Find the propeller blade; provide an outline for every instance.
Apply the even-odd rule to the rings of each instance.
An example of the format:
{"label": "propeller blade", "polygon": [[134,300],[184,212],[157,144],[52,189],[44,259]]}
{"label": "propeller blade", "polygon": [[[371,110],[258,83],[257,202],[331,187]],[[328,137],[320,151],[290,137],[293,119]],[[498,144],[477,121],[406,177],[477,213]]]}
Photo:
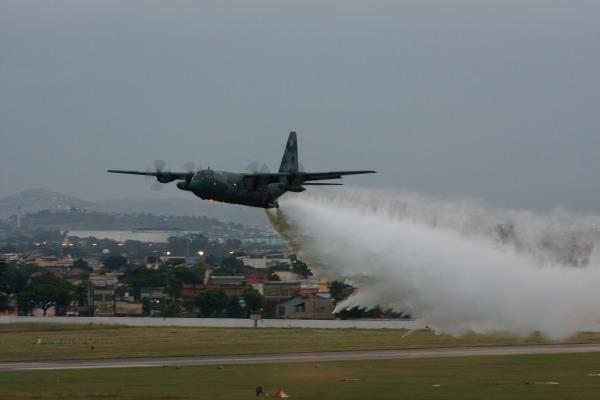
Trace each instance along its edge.
{"label": "propeller blade", "polygon": [[163,185],[157,180],[154,180],[154,181],[151,186],[151,190],[157,191],[161,190]]}
{"label": "propeller blade", "polygon": [[153,164],[155,168],[155,171],[159,172],[163,171],[166,165],[165,161],[161,160],[155,160],[154,159]]}
{"label": "propeller blade", "polygon": [[[143,177],[147,180],[153,180],[156,178],[150,175],[146,175]],[[149,168],[144,171],[147,173],[153,173],[156,171],[154,170],[153,170]]]}
{"label": "propeller blade", "polygon": [[[155,172],[159,174],[166,173],[170,171],[165,169],[166,165],[166,162],[162,160],[155,160],[153,161],[154,171],[150,170],[150,172]],[[158,181],[160,180],[156,177],[153,182],[151,186],[151,190],[157,191],[162,189],[162,183]]]}

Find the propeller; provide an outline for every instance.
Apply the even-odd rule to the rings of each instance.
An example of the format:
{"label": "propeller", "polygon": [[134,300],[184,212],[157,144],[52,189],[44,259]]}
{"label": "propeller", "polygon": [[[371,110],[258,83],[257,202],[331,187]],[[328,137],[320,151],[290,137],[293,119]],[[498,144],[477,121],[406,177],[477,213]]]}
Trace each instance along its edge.
{"label": "propeller", "polygon": [[[160,174],[164,173],[167,174],[171,171],[165,169],[166,165],[165,161],[161,160],[153,160],[153,169],[147,169],[146,172],[156,173]],[[162,185],[158,178],[159,177],[147,176],[146,175],[146,179],[152,179],[153,181],[151,186],[151,190],[157,191],[162,189]]]}

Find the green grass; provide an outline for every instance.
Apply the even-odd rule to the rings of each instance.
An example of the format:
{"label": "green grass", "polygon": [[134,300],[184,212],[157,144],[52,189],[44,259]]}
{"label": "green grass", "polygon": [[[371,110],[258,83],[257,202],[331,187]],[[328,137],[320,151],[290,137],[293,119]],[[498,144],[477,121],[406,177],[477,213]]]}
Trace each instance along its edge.
{"label": "green grass", "polygon": [[[436,335],[426,330],[415,331],[407,335],[407,331],[397,330],[374,330],[262,329],[214,328],[127,327],[121,326],[44,324],[18,324],[0,325],[0,361],[44,360],[165,356],[206,355],[320,351],[333,351],[467,346],[547,344],[549,340],[537,335],[522,337],[506,334],[486,335],[468,334],[456,337],[447,335]],[[572,343],[600,343],[600,334],[584,332],[565,341]]]}
{"label": "green grass", "polygon": [[[0,399],[95,399],[138,400],[175,399],[255,399],[254,390],[259,383],[272,396],[277,388],[282,388],[296,399],[544,399],[597,399],[600,392],[600,377],[591,377],[587,374],[600,372],[600,353],[566,354],[428,359],[337,362],[293,364],[204,367],[115,369],[11,372],[0,373]],[[557,381],[560,385],[534,385],[535,381]],[[339,382],[338,378],[352,378],[358,381]]]}

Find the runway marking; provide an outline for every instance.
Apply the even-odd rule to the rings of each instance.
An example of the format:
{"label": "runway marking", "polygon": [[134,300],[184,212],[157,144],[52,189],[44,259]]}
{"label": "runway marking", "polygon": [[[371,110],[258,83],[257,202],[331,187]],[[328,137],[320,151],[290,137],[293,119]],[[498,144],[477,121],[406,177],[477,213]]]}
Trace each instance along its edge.
{"label": "runway marking", "polygon": [[393,350],[357,351],[333,352],[296,353],[260,354],[208,356],[130,358],[114,359],[66,360],[46,361],[0,362],[0,371],[21,371],[77,369],[150,367],[175,366],[195,366],[288,363],[363,360],[398,359],[448,357],[463,357],[537,354],[574,353],[600,352],[600,344],[564,344],[560,345],[512,346],[482,347],[413,349]]}

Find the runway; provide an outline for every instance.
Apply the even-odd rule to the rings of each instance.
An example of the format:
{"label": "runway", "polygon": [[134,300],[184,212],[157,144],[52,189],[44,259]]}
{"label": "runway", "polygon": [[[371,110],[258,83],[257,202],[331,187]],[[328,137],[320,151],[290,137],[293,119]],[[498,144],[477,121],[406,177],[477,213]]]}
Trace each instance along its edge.
{"label": "runway", "polygon": [[143,367],[233,365],[249,364],[287,363],[363,360],[404,359],[448,357],[463,357],[537,354],[572,353],[600,352],[600,344],[566,344],[558,345],[514,346],[450,348],[409,349],[401,350],[355,351],[331,352],[259,354],[208,356],[166,357],[106,359],[42,361],[12,362],[0,362],[0,371],[17,371],[79,369],[110,368],[138,368]]}

